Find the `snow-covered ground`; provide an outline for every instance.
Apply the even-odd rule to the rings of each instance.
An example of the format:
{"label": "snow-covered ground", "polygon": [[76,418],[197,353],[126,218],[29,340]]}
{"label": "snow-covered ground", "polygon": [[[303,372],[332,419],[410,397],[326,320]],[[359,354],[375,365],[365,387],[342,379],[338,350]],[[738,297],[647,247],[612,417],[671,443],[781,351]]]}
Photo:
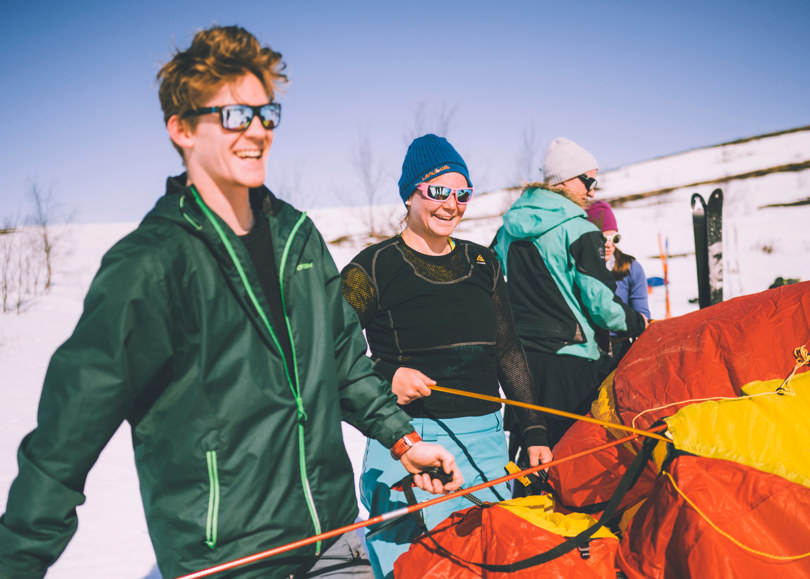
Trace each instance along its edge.
{"label": "snow-covered ground", "polygon": [[[64,246],[72,251],[60,260],[51,292],[35,301],[25,313],[0,315],[0,371],[3,401],[0,408],[0,511],[4,509],[8,488],[17,472],[16,451],[21,438],[34,427],[39,393],[49,359],[56,347],[68,337],[81,312],[82,299],[105,251],[137,223],[70,226]],[[806,257],[810,251],[810,205],[765,208],[775,203],[791,203],[810,198],[810,170],[775,173],[723,183],[726,202],[724,213],[726,298],[767,290],[776,277],[810,279],[810,266]],[[89,476],[85,492],[88,501],[79,508],[79,530],[47,577],[54,579],[80,577],[87,579],[114,577],[133,578],[157,577],[139,494],[127,424],[117,432]],[[669,297],[673,316],[696,310],[697,291],[689,198],[695,191],[707,196],[716,185],[703,185],[628,202],[615,210],[622,236],[621,249],[639,258],[648,276],[663,276],[657,238],[668,246]],[[807,157],[787,159],[773,153],[793,146],[778,139],[749,142],[732,152],[706,149],[623,168],[602,175],[604,198],[679,186],[718,177],[716,164],[735,163],[729,176],[778,165],[807,161]],[[368,240],[360,232],[367,230],[361,208],[312,211],[311,216],[327,240],[339,268],[346,264]],[[488,245],[499,225],[500,215],[515,194],[505,191],[479,195],[470,205],[456,236]],[[363,452],[363,437],[350,427],[343,428],[347,448],[357,473]],[[658,286],[649,297],[653,318],[665,317],[665,289]],[[382,222],[395,221],[403,211],[401,203],[375,209]],[[805,135],[785,136],[792,143]],[[669,175],[656,180],[651,175]]]}

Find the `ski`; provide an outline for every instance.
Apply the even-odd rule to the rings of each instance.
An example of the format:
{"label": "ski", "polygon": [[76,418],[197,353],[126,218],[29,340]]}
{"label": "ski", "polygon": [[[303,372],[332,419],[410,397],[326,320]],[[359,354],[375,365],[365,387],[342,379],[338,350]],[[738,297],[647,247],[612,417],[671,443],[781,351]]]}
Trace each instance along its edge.
{"label": "ski", "polygon": [[706,210],[706,219],[709,281],[711,305],[723,302],[723,258],[722,223],[723,191],[718,188],[713,191],[707,203]]}
{"label": "ski", "polygon": [[707,218],[707,204],[700,194],[694,193],[691,198],[691,204],[695,245],[696,266],[697,270],[698,302],[701,309],[711,305],[711,296],[709,280],[708,253]]}

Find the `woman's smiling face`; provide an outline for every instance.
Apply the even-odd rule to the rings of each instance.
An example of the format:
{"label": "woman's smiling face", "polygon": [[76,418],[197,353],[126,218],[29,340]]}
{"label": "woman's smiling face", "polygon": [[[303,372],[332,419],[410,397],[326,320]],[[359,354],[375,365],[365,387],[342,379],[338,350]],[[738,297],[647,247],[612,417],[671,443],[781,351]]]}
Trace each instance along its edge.
{"label": "woman's smiling face", "polygon": [[[418,190],[411,195],[408,201],[409,208],[407,220],[407,228],[426,240],[435,240],[446,239],[451,235],[466,211],[466,204],[458,204],[455,193],[442,202],[427,198],[422,192]],[[426,183],[442,185],[456,189],[469,187],[465,177],[461,173],[451,172],[437,176]]]}

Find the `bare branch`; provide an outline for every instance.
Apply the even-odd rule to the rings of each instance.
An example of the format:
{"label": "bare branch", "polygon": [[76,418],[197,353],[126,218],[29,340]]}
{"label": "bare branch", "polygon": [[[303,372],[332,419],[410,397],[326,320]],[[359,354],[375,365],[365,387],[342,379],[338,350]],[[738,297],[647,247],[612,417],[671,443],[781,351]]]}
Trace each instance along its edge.
{"label": "bare branch", "polygon": [[523,128],[520,148],[516,157],[515,178],[515,186],[526,182],[537,181],[536,174],[538,170],[538,165],[537,161],[538,153],[536,131],[533,122]]}
{"label": "bare branch", "polygon": [[269,181],[272,185],[270,188],[276,196],[295,205],[298,209],[304,209],[309,208],[313,201],[313,192],[305,187],[303,177],[305,173],[303,169],[303,164],[300,159],[296,159],[292,165],[286,164],[281,168],[275,169],[271,174]]}
{"label": "bare branch", "polygon": [[536,175],[538,171],[538,152],[536,132],[533,122],[523,128],[520,147],[516,158],[513,188],[510,188],[508,193],[504,200],[503,210],[507,211],[520,194],[523,184],[537,180]]}
{"label": "bare branch", "polygon": [[30,211],[25,220],[21,219],[19,213],[12,218],[4,218],[0,230],[0,312],[6,313],[15,311],[20,314],[42,291],[47,291],[51,288],[55,267],[56,259],[70,252],[65,249],[65,241],[69,230],[65,227],[57,227],[53,224],[58,220],[66,222],[70,218],[55,199],[51,190],[45,190],[32,181],[25,193],[25,197],[30,205]]}
{"label": "bare branch", "polygon": [[431,133],[447,138],[451,130],[451,126],[455,115],[458,110],[458,105],[451,106],[444,102],[434,106],[432,111],[424,101],[422,101],[415,106],[413,110],[413,124],[411,130],[406,132],[404,138],[407,146],[415,139],[426,134]]}
{"label": "bare branch", "polygon": [[14,312],[20,313],[33,300],[37,293],[43,263],[41,257],[37,232],[27,227],[17,227],[10,225],[12,221],[7,221],[0,234],[0,309],[3,313]]}
{"label": "bare branch", "polygon": [[446,138],[450,135],[451,124],[458,109],[458,105],[450,106],[443,102],[435,113],[434,120],[435,127],[440,132],[436,133]]}
{"label": "bare branch", "polygon": [[51,286],[53,269],[52,264],[53,252],[55,240],[51,232],[51,228],[57,207],[50,189],[45,191],[34,182],[30,186],[27,193],[33,209],[31,220],[33,225],[38,228],[46,273],[44,290],[48,291]]}
{"label": "bare branch", "polygon": [[383,188],[385,174],[382,162],[378,157],[367,134],[363,134],[357,140],[353,154],[353,165],[360,184],[361,197],[365,203],[365,219],[369,235],[373,237],[378,237],[384,233],[381,229],[381,225],[375,218],[377,211],[374,207],[379,204]]}

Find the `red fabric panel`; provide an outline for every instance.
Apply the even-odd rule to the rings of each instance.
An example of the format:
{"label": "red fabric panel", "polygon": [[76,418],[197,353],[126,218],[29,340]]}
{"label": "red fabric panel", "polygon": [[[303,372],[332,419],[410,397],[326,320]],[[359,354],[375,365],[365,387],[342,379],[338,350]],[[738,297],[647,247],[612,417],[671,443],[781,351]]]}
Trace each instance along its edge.
{"label": "red fabric panel", "polygon": [[[794,366],[793,350],[810,341],[810,282],[803,282],[733,299],[683,316],[654,322],[637,340],[618,366],[614,381],[616,404],[624,423],[629,425],[637,412],[672,402],[712,396],[735,396],[740,394],[739,388],[751,381],[785,378]],[[637,427],[646,428],[658,419],[673,414],[679,406],[643,415],[637,422]]]}
{"label": "red fabric panel", "polygon": [[[581,506],[602,502],[609,499],[618,485],[626,470],[635,457],[635,452],[623,444],[564,463],[550,469],[549,476],[550,482],[564,503],[571,506]],[[577,421],[566,433],[554,449],[555,457],[563,457],[616,440],[604,427],[595,424]],[[619,507],[620,510],[633,504],[648,494],[652,489],[657,476],[652,463],[646,465],[636,485],[627,492]],[[555,510],[566,512],[560,505],[555,505]],[[598,518],[600,514],[591,515]]]}
{"label": "red fabric panel", "polygon": [[[678,401],[715,396],[737,396],[739,387],[751,381],[786,377],[794,365],[793,349],[810,341],[810,281],[738,298],[682,316],[653,323],[633,345],[618,367],[614,380],[615,401],[623,423],[630,425],[634,416],[643,410]],[[550,473],[551,482],[566,504],[580,506],[607,500],[635,455],[627,447],[617,447],[555,467]],[[615,439],[600,426],[579,422],[574,425],[554,448],[555,457],[564,457]],[[637,484],[622,503],[623,508],[649,493],[655,478],[653,467],[647,466]],[[635,425],[647,429],[658,419],[674,414],[681,405],[642,415]]]}
{"label": "red fabric panel", "polygon": [[481,577],[492,579],[527,579],[541,576],[547,578],[594,578],[615,577],[614,559],[619,545],[617,540],[603,538],[590,540],[590,558],[584,560],[577,549],[543,565],[512,573],[487,572],[473,565],[467,565],[458,560],[496,564],[513,563],[548,550],[563,542],[565,538],[541,529],[530,522],[494,504],[488,508],[474,507],[455,513],[434,529],[432,536],[439,545],[454,555],[455,559],[438,549],[430,539],[420,538],[395,562],[394,574],[397,579],[451,578],[462,579]]}
{"label": "red fabric panel", "polygon": [[[750,553],[716,531],[677,493],[668,478],[661,476],[650,497],[635,515],[622,541],[616,562],[629,579],[648,579],[678,577],[728,577],[757,579],[777,576],[781,579],[810,578],[810,557],[791,562],[781,562]],[[728,461],[686,455],[675,459],[668,469],[683,492],[718,527],[748,547],[773,555],[792,556],[810,552],[810,489],[774,475]]]}
{"label": "red fabric panel", "polygon": [[[396,560],[394,566],[394,576],[398,579],[428,579],[452,578],[465,579],[482,576],[480,568],[463,564],[445,556],[430,540],[423,537],[414,541],[409,550]],[[434,528],[432,535],[436,542],[462,560],[471,561],[483,561],[482,522],[482,508],[473,507],[466,510],[454,513]]]}

